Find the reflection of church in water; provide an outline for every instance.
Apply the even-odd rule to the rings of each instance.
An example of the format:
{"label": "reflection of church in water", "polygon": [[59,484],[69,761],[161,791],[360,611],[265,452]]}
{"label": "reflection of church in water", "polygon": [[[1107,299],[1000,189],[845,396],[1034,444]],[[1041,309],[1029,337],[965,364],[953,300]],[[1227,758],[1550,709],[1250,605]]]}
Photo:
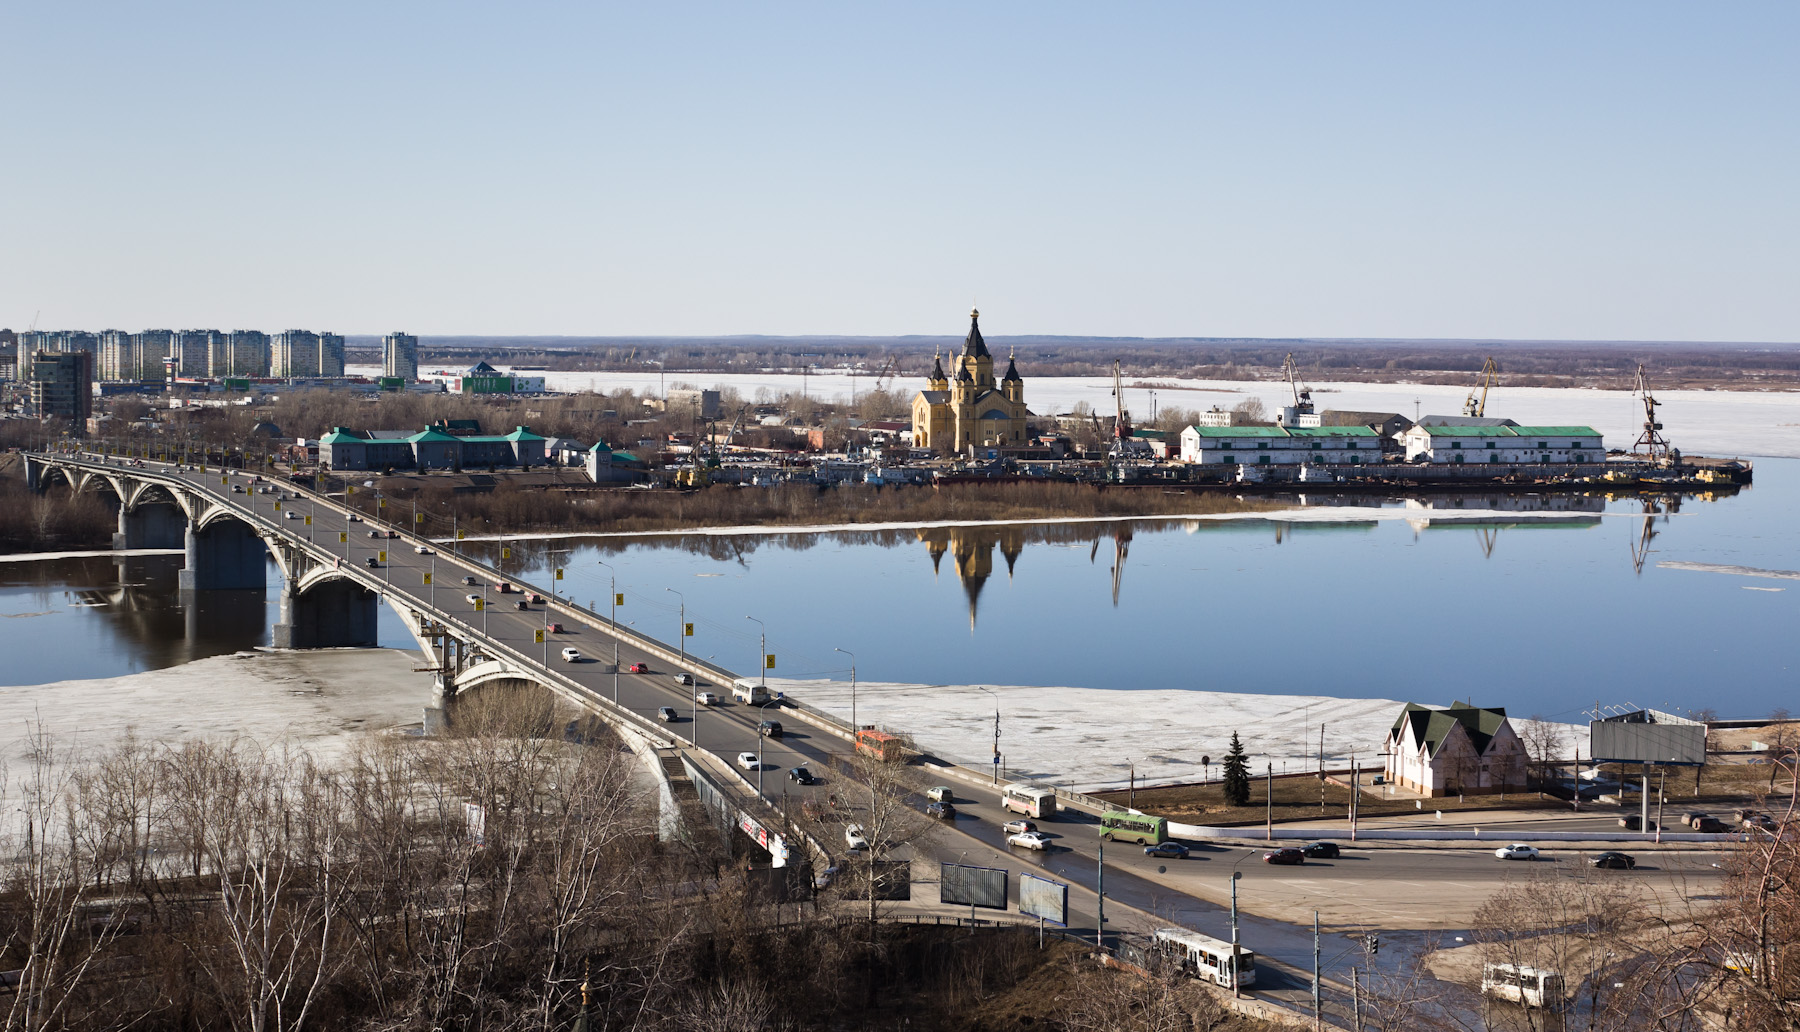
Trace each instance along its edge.
{"label": "reflection of church in water", "polygon": [[[976,623],[979,597],[987,581],[993,574],[996,547],[1005,561],[1009,581],[1029,533],[1037,535],[1031,539],[1042,543],[1042,528],[1019,525],[926,528],[916,532],[917,538],[925,544],[933,564],[934,575],[940,573],[943,556],[952,555],[955,573],[962,584],[968,600],[969,623],[972,631]],[[1101,543],[1109,538],[1114,546],[1110,571],[1112,604],[1118,607],[1126,560],[1133,535],[1133,524],[1121,521],[1094,532],[1089,558],[1090,564],[1097,558]]]}
{"label": "reflection of church in water", "polygon": [[975,627],[979,596],[989,577],[993,574],[994,552],[997,545],[1005,561],[1009,580],[1025,542],[1025,528],[1017,525],[1001,526],[930,528],[917,531],[918,538],[925,543],[936,573],[941,572],[941,563],[946,552],[952,556],[955,571],[967,595],[970,626]]}

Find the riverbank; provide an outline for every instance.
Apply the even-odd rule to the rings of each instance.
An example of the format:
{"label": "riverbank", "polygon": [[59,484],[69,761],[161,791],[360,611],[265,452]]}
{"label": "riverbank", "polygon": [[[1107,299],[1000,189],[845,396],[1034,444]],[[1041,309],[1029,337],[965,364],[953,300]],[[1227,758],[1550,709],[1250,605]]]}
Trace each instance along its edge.
{"label": "riverbank", "polygon": [[0,736],[0,766],[17,773],[29,769],[31,758],[27,734],[38,723],[64,746],[82,749],[109,745],[128,733],[146,741],[168,742],[193,738],[250,739],[267,748],[290,742],[326,755],[342,751],[353,734],[417,723],[432,691],[431,676],[413,671],[419,657],[414,653],[390,649],[339,649],[307,651],[250,651],[116,677],[0,687],[0,707],[11,723]]}

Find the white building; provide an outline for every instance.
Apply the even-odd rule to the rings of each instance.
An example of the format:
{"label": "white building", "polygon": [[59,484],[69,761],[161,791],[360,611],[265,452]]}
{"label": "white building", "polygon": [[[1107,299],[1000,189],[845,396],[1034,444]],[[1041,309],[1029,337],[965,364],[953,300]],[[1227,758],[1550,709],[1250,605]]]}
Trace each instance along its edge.
{"label": "white building", "polygon": [[1499,464],[1602,463],[1606,460],[1602,434],[1586,426],[1458,426],[1416,425],[1400,435],[1407,461],[1423,461],[1435,464],[1490,463]]}
{"label": "white building", "polygon": [[1440,710],[1408,702],[1383,743],[1386,754],[1385,779],[1390,784],[1427,796],[1466,794],[1490,794],[1523,790],[1527,784],[1528,756],[1503,709],[1483,709],[1460,703]]}
{"label": "white building", "polygon": [[1370,427],[1189,426],[1180,434],[1180,459],[1185,462],[1202,464],[1276,465],[1377,463],[1381,461],[1380,438]]}

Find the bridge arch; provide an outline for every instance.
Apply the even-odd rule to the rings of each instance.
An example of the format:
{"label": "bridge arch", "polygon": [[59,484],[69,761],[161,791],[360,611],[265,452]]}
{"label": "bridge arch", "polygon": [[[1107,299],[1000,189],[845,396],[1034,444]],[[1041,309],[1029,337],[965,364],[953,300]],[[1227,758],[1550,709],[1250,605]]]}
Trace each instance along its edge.
{"label": "bridge arch", "polygon": [[378,619],[379,593],[334,568],[322,567],[308,572],[298,579],[287,580],[281,593],[281,612],[273,631],[274,646],[286,648],[320,648],[376,645],[378,641]]}

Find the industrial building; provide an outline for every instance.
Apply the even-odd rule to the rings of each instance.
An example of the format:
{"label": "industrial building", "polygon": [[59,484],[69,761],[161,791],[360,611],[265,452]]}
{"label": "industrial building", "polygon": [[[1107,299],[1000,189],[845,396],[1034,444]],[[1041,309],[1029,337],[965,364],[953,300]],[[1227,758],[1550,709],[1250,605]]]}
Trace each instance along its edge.
{"label": "industrial building", "polygon": [[1570,464],[1603,463],[1606,456],[1602,436],[1587,426],[1455,426],[1429,425],[1422,423],[1400,434],[1407,461],[1437,464],[1483,463],[1500,464]]}
{"label": "industrial building", "polygon": [[1354,465],[1381,462],[1381,439],[1370,427],[1190,426],[1180,434],[1180,457],[1182,461],[1198,464],[1294,465],[1309,463]]}

